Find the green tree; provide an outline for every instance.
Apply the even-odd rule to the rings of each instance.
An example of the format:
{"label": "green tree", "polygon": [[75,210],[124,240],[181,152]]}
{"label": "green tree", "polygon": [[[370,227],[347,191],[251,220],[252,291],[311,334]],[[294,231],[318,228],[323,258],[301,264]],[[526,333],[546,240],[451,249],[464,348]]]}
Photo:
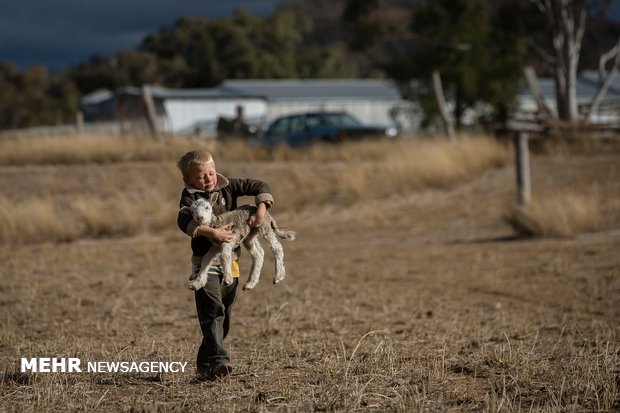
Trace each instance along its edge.
{"label": "green tree", "polygon": [[[501,9],[492,15],[487,0],[436,0],[419,9],[414,10],[410,28],[412,36],[411,53],[402,59],[397,59],[387,66],[387,70],[390,75],[402,84],[414,98],[422,100],[426,115],[431,117],[435,115],[434,106],[429,104],[431,87],[429,86],[432,72],[436,70],[440,72],[445,90],[454,105],[453,112],[457,127],[462,125],[464,115],[468,109],[487,104],[493,108],[492,116],[497,117],[506,112],[508,106],[512,104],[517,91],[518,81],[521,75],[523,47],[518,37],[512,35],[510,30],[503,29],[501,24],[510,24],[506,20],[508,14],[506,9]],[[415,90],[410,87],[413,79],[417,81]]]}
{"label": "green tree", "polygon": [[0,62],[0,90],[2,90],[2,99],[0,99],[0,129],[20,128],[41,125],[52,125],[70,122],[74,118],[77,107],[78,92],[73,82],[69,79],[62,75],[49,76],[45,68],[41,66],[32,67],[20,72],[8,63]]}
{"label": "green tree", "polygon": [[209,23],[207,19],[199,17],[183,17],[177,21],[172,29],[163,30],[158,33],[147,36],[143,41],[139,49],[143,51],[153,53],[158,59],[161,74],[165,68],[168,72],[161,77],[175,86],[184,87],[201,87],[212,86],[220,82],[225,77],[217,58],[214,41],[209,31]]}
{"label": "green tree", "polygon": [[17,81],[20,75],[16,68],[6,62],[0,61],[0,89],[2,92],[2,97],[0,100],[0,128],[5,129],[13,127],[17,127],[15,120],[16,116],[15,112],[17,107],[17,103],[19,99],[19,92],[17,84]]}
{"label": "green tree", "polygon": [[249,31],[251,28],[250,22],[246,22],[245,16],[240,16],[241,11],[236,11],[236,19],[219,20],[210,24],[208,28],[209,36],[213,39],[214,53],[214,57],[220,65],[223,78],[232,79],[252,78],[256,76],[257,70],[257,50],[254,46],[249,36]]}
{"label": "green tree", "polygon": [[310,22],[295,10],[277,10],[272,16],[268,17],[256,32],[256,41],[255,45],[260,52],[259,61],[260,59],[259,77],[270,78],[300,78],[298,57],[306,52],[308,46],[303,44],[303,34],[309,30]]}
{"label": "green tree", "polygon": [[159,83],[162,77],[159,74],[158,60],[152,53],[141,51],[130,51],[126,52],[121,52],[111,57],[97,56],[93,56],[89,61],[69,70],[68,75],[75,83],[82,93],[87,93],[99,89],[108,89],[112,90],[122,87],[132,85],[138,86],[147,83]]}
{"label": "green tree", "polygon": [[385,77],[388,68],[393,68],[403,62],[411,54],[411,34],[408,28],[411,16],[411,11],[417,7],[422,0],[346,0],[341,16],[341,22],[345,30],[343,37],[350,49],[350,58],[354,57],[358,66],[358,77]]}

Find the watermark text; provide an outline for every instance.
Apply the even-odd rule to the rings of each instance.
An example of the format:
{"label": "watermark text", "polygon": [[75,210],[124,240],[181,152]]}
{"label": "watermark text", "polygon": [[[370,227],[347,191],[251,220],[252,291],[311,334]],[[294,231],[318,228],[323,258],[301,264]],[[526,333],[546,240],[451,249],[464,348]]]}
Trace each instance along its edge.
{"label": "watermark text", "polygon": [[188,363],[186,362],[164,361],[89,361],[83,364],[81,359],[77,358],[47,357],[38,357],[34,358],[21,358],[21,372],[42,373],[79,373],[83,372],[94,373],[184,373]]}

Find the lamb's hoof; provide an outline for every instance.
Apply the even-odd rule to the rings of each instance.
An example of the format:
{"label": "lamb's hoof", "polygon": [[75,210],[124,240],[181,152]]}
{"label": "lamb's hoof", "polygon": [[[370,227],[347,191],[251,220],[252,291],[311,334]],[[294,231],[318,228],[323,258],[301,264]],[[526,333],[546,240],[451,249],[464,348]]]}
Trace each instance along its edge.
{"label": "lamb's hoof", "polygon": [[256,285],[254,282],[254,284],[246,283],[243,287],[243,291],[246,291],[254,289]]}
{"label": "lamb's hoof", "polygon": [[202,287],[199,282],[196,281],[198,280],[193,280],[188,284],[188,288],[191,290],[195,290],[196,291],[201,289]]}
{"label": "lamb's hoof", "polygon": [[279,283],[284,280],[284,277],[280,278],[275,278],[273,279],[273,283],[274,285]]}

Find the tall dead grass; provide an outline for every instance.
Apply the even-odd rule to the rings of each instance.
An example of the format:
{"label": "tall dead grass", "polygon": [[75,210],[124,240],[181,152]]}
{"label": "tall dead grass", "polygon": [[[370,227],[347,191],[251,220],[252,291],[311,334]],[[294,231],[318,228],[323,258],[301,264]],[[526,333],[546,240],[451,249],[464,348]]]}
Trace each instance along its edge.
{"label": "tall dead grass", "polygon": [[[339,145],[319,145],[301,150],[282,148],[270,153],[236,141],[225,142],[213,147],[213,142],[176,138],[164,143],[142,138],[98,137],[52,137],[26,141],[0,142],[0,164],[27,165],[34,163],[67,165],[145,160],[153,162],[153,166],[146,168],[101,166],[94,171],[76,168],[75,176],[64,174],[62,179],[76,179],[76,185],[56,185],[53,174],[42,173],[45,183],[40,190],[57,187],[68,193],[62,194],[47,190],[45,199],[36,198],[36,193],[16,202],[7,195],[0,199],[4,211],[0,215],[0,242],[68,241],[80,238],[131,236],[143,232],[157,232],[174,227],[175,210],[181,179],[168,179],[168,174],[179,174],[170,166],[185,151],[198,147],[213,151],[219,169],[234,167],[242,162],[252,161],[252,177],[264,170],[280,171],[267,181],[274,187],[280,208],[294,210],[324,205],[344,206],[364,200],[396,196],[427,187],[447,188],[474,178],[489,168],[502,165],[509,160],[509,151],[496,141],[480,137],[451,142],[407,139],[392,141],[373,141],[349,142]],[[152,182],[142,176],[148,170],[158,170],[157,182]],[[90,175],[87,194],[81,181],[85,173]],[[42,181],[28,180],[38,186]]]}
{"label": "tall dead grass", "polygon": [[18,244],[50,242],[63,242],[86,238],[98,238],[132,236],[142,232],[159,232],[166,228],[173,228],[175,219],[175,205],[152,199],[133,199],[124,194],[119,194],[110,198],[99,198],[83,196],[75,198],[69,206],[66,202],[49,197],[42,199],[29,199],[17,205],[11,203],[7,198],[0,196],[0,243],[14,243]]}
{"label": "tall dead grass", "polygon": [[395,181],[393,188],[415,189],[423,187],[449,187],[459,182],[473,178],[485,170],[503,165],[508,161],[509,153],[506,147],[493,140],[481,138],[470,138],[454,142],[442,141],[436,142],[422,141],[414,145],[399,146],[389,153],[385,160],[386,174],[385,178],[388,182]]}
{"label": "tall dead grass", "polygon": [[82,223],[84,228],[83,233],[92,237],[98,238],[102,237],[129,236],[137,234],[141,228],[144,222],[143,217],[144,206],[139,207],[126,196],[119,194],[111,199],[105,199],[82,198],[77,200],[73,205],[75,211],[74,215],[78,217]]}
{"label": "tall dead grass", "polygon": [[450,148],[456,151],[497,151],[500,145],[488,139],[474,137],[454,142],[406,138],[393,141],[381,140],[369,140],[345,142],[339,145],[327,144],[318,144],[299,149],[282,146],[271,150],[237,139],[220,141],[190,137],[173,136],[158,140],[145,136],[89,135],[69,135],[67,136],[46,136],[0,140],[0,165],[67,164],[110,163],[132,161],[174,161],[183,153],[191,149],[200,148],[211,151],[218,162],[256,161],[261,162],[334,162],[391,161],[395,151],[404,151],[403,155],[414,155],[409,161],[419,161],[415,155],[420,152],[427,155],[431,147],[440,152]]}
{"label": "tall dead grass", "polygon": [[[403,195],[412,191],[428,188],[449,188],[472,179],[489,169],[506,164],[510,156],[508,148],[493,140],[479,137],[452,142],[404,140],[393,142],[370,142],[336,148],[330,145],[319,146],[311,152],[301,153],[298,160],[291,161],[286,173],[286,178],[277,184],[281,193],[286,195],[288,206],[294,208],[327,203],[339,204],[356,202],[366,199],[372,199]],[[326,159],[338,160],[326,164]]]}
{"label": "tall dead grass", "polygon": [[605,197],[601,191],[594,190],[590,193],[585,193],[569,191],[558,191],[541,194],[525,207],[513,207],[505,217],[506,221],[514,227],[521,234],[531,236],[557,236],[562,237],[571,236],[581,233],[592,232],[604,229],[611,223],[620,218],[620,203],[617,199]]}
{"label": "tall dead grass", "polygon": [[215,141],[207,141],[203,139],[171,137],[162,140],[158,140],[145,136],[91,135],[70,135],[66,136],[49,136],[8,139],[0,140],[0,165],[66,164],[104,163],[134,161],[158,161],[172,159],[193,146],[213,147]]}
{"label": "tall dead grass", "polygon": [[37,202],[24,202],[17,206],[12,204],[5,198],[0,195],[0,242],[22,243],[27,242],[64,241],[74,240],[78,235],[74,227],[66,224],[59,219],[58,209],[56,204],[52,198],[46,198],[37,200]]}

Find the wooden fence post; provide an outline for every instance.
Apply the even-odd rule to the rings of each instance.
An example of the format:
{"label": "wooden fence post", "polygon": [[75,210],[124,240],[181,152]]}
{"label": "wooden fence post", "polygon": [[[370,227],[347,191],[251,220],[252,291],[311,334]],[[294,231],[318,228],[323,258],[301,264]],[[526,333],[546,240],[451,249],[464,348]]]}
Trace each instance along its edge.
{"label": "wooden fence post", "polygon": [[149,129],[153,137],[159,137],[158,132],[158,127],[156,111],[154,101],[152,95],[150,86],[146,85],[142,85],[142,97],[146,110],[147,124],[148,122]]}
{"label": "wooden fence post", "polygon": [[515,155],[515,162],[517,186],[517,198],[519,206],[526,206],[531,201],[531,185],[530,168],[528,134],[525,132],[516,132],[514,137]]}
{"label": "wooden fence post", "polygon": [[440,115],[443,121],[446,132],[450,140],[454,140],[455,136],[454,126],[449,114],[446,103],[441,78],[439,72],[435,69],[432,74],[433,85],[436,101],[437,102]]}
{"label": "wooden fence post", "polygon": [[77,111],[76,116],[76,132],[81,135],[84,131],[84,116],[82,111]]}

